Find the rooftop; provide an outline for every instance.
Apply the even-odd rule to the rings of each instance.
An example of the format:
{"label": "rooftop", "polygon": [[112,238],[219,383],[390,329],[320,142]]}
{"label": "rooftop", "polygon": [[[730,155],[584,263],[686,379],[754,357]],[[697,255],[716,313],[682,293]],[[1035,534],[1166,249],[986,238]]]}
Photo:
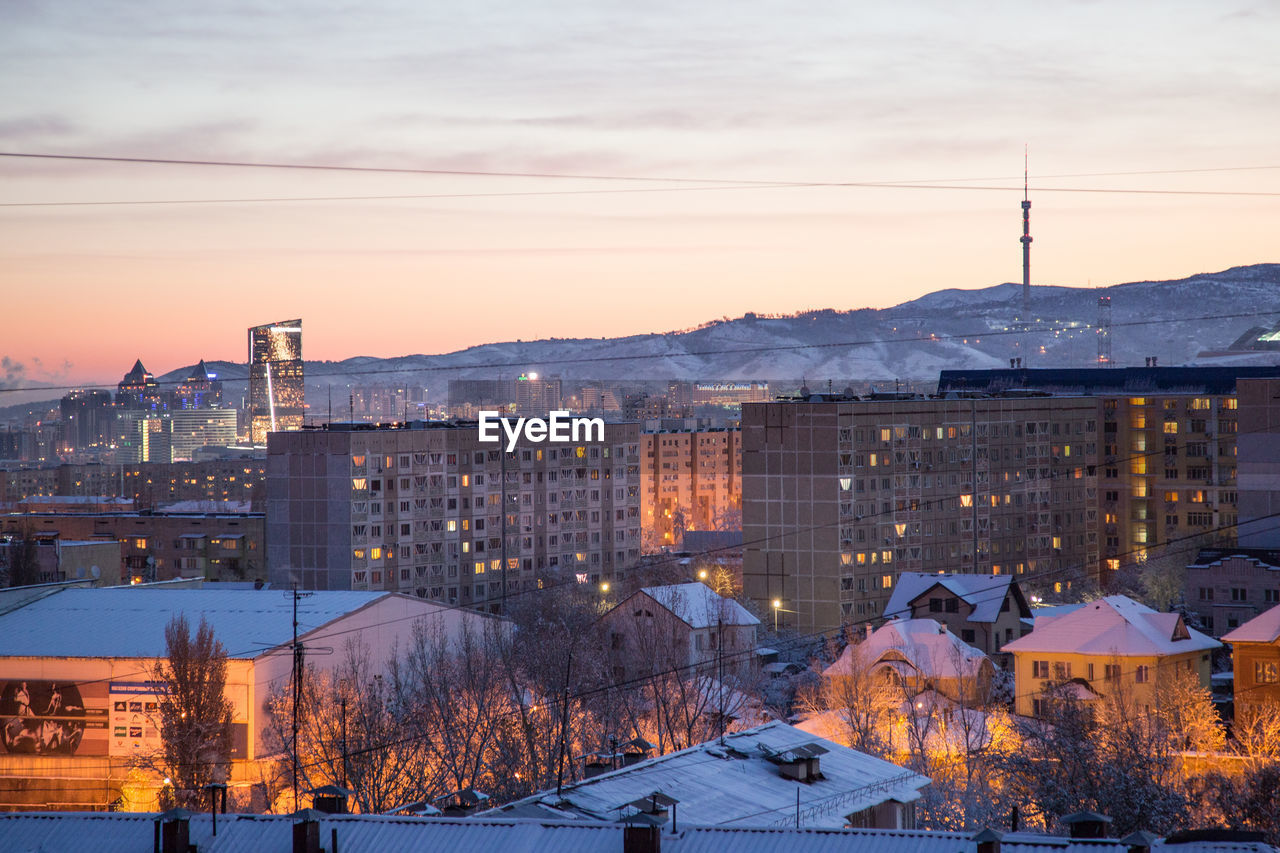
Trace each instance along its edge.
{"label": "rooftop", "polygon": [[1280,637],[1280,606],[1274,606],[1223,636],[1223,640],[1230,643],[1247,642],[1274,643]]}
{"label": "rooftop", "polygon": [[[658,791],[678,801],[676,809],[679,824],[714,826],[786,826],[796,819],[797,809],[804,826],[843,827],[845,816],[890,800],[909,802],[919,798],[919,790],[929,784],[928,778],[877,758],[822,739],[779,721],[774,721],[717,740],[654,758],[565,787],[558,796],[553,790],[518,800],[486,815],[546,816],[557,815],[579,819],[618,820],[634,802]],[[813,745],[819,747],[821,776],[805,784],[783,777],[770,758]]]}
{"label": "rooftop", "polygon": [[[623,853],[623,828],[620,824],[576,821],[469,818],[424,818],[375,815],[317,815],[321,845],[327,850],[335,830],[342,853],[415,853],[426,850],[465,850],[472,853]],[[975,833],[908,830],[690,827],[661,835],[661,849],[670,853],[839,853],[976,853]],[[152,848],[156,815],[147,813],[0,813],[0,847],[15,852],[93,850],[97,853],[134,853]],[[292,853],[293,815],[218,815],[216,837],[208,813],[191,815],[189,841],[203,853]],[[1001,839],[1001,850],[1013,853],[1126,853],[1130,846],[1118,839],[1074,839],[1025,833],[1005,833]],[[1274,853],[1277,849],[1258,841],[1189,841],[1177,844],[1158,838],[1152,845],[1153,853]]]}
{"label": "rooftop", "polygon": [[928,592],[936,586],[940,586],[960,598],[973,608],[967,620],[973,622],[995,622],[999,617],[1003,603],[1013,584],[1012,575],[903,572],[900,577],[883,614],[887,618],[912,616],[911,603]]}
{"label": "rooftop", "polygon": [[839,659],[824,671],[825,676],[847,675],[856,655],[866,666],[889,665],[900,672],[904,659],[918,674],[931,679],[976,678],[987,659],[982,652],[965,643],[932,618],[916,619],[892,619],[874,631],[864,642],[847,646]]}
{"label": "rooftop", "polygon": [[1039,390],[1072,395],[1191,394],[1229,395],[1236,393],[1236,379],[1241,378],[1280,378],[1280,366],[1198,367],[1153,367],[1033,369],[1025,368],[982,370],[942,370],[939,377],[938,393],[959,392],[999,393],[1011,390]]}
{"label": "rooftop", "polygon": [[642,588],[642,591],[694,629],[707,628],[717,624],[730,625],[758,625],[759,620],[734,599],[722,597],[700,581],[681,584]]}
{"label": "rooftop", "polygon": [[[0,657],[96,657],[151,658],[166,655],[164,628],[176,614],[185,612],[193,630],[203,616],[227,649],[229,657],[248,659],[292,640],[292,599],[289,592],[214,588],[180,589],[112,587],[64,589],[0,615]],[[299,601],[299,633],[308,631],[361,608],[391,593],[373,592],[322,591],[312,593]]]}
{"label": "rooftop", "polygon": [[1161,613],[1124,596],[1107,596],[1060,616],[1038,615],[1032,633],[1004,645],[1008,652],[1045,652],[1124,656],[1158,656],[1219,648],[1221,644],[1202,633],[1187,627],[1180,614]]}

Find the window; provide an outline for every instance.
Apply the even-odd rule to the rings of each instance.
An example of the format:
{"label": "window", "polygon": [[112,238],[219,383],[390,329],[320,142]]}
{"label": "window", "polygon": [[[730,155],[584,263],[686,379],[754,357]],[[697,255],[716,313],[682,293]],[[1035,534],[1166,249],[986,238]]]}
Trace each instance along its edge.
{"label": "window", "polygon": [[1072,676],[1071,662],[1054,662],[1054,678],[1058,681],[1068,681]]}
{"label": "window", "polygon": [[1150,668],[1145,665],[1140,665],[1136,667],[1135,674],[1135,683],[1147,683],[1150,679]]}
{"label": "window", "polygon": [[1120,677],[1120,664],[1106,664],[1104,667],[1104,679],[1110,681],[1118,680]]}
{"label": "window", "polygon": [[930,598],[929,603],[929,611],[933,613],[940,613],[943,609],[943,600],[940,598]]}
{"label": "window", "polygon": [[1280,664],[1275,661],[1256,661],[1254,664],[1254,684],[1275,683],[1280,682]]}
{"label": "window", "polygon": [[1047,679],[1049,676],[1049,665],[1047,661],[1033,661],[1033,678],[1040,679]]}

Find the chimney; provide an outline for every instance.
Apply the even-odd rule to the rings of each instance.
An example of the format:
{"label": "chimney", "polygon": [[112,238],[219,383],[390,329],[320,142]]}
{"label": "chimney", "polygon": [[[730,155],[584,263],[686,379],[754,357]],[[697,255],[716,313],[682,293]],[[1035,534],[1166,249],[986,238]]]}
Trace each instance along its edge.
{"label": "chimney", "polygon": [[1121,843],[1127,846],[1129,853],[1150,853],[1154,844],[1157,840],[1156,836],[1146,831],[1138,830],[1122,840]]}
{"label": "chimney", "polygon": [[1073,839],[1098,839],[1107,837],[1107,826],[1113,821],[1110,817],[1093,812],[1085,811],[1061,817],[1061,822],[1069,827],[1069,836]]}
{"label": "chimney", "polygon": [[354,792],[336,785],[326,785],[304,792],[313,796],[313,809],[324,814],[348,814],[348,801]]}
{"label": "chimney", "polygon": [[313,809],[304,809],[294,813],[293,817],[297,819],[292,828],[292,853],[320,853],[320,825],[319,820],[325,815]]}
{"label": "chimney", "polygon": [[191,813],[185,809],[175,808],[161,814],[157,819],[161,829],[160,836],[160,853],[188,853],[191,847],[189,839],[190,835],[189,825]]}
{"label": "chimney", "polygon": [[627,824],[623,830],[623,853],[660,853],[661,847],[661,832],[659,826],[644,824]]}
{"label": "chimney", "polygon": [[979,833],[972,839],[976,844],[976,853],[1000,853],[1001,848],[1002,834],[988,827]]}

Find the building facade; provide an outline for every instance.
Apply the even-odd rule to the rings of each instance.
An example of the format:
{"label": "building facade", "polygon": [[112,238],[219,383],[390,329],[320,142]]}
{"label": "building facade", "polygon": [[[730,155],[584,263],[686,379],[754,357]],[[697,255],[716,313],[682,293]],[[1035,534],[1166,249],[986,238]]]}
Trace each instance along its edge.
{"label": "building facade", "polygon": [[780,622],[803,631],[828,630],[845,622],[880,617],[902,571],[1009,574],[1067,585],[1098,574],[1102,554],[1097,525],[1101,433],[1098,401],[1088,398],[1012,397],[928,399],[905,395],[866,399],[818,397],[743,406],[743,479],[744,591],[766,610],[779,601]]}
{"label": "building facade", "polygon": [[97,463],[17,468],[0,472],[0,504],[13,509],[24,499],[43,496],[76,497],[120,497],[131,499],[138,509],[154,509],[184,501],[206,501],[242,504],[260,512],[265,504],[266,459],[264,455],[246,454],[203,461],[109,465]]}
{"label": "building facade", "polygon": [[302,320],[295,319],[253,327],[248,330],[249,402],[250,443],[257,445],[265,444],[268,432],[297,430],[302,427],[305,411],[304,364],[302,354]]}
{"label": "building facade", "polygon": [[403,591],[451,604],[500,609],[503,597],[537,588],[544,573],[570,574],[583,583],[616,577],[639,561],[641,544],[640,434],[637,424],[605,424],[603,440],[562,443],[532,443],[525,439],[509,454],[493,443],[481,443],[475,422],[416,422],[372,427],[334,423],[324,429],[272,434],[268,446],[267,557],[272,581],[312,589],[371,589]]}
{"label": "building facade", "polygon": [[1183,594],[1186,608],[1196,613],[1205,631],[1217,638],[1249,621],[1259,614],[1280,604],[1280,551],[1270,549],[1230,548],[1201,549],[1186,569]]}
{"label": "building facade", "polygon": [[642,436],[642,472],[641,487],[645,541],[651,547],[678,546],[685,531],[741,528],[741,433],[738,429],[704,428],[681,421],[656,421]]}

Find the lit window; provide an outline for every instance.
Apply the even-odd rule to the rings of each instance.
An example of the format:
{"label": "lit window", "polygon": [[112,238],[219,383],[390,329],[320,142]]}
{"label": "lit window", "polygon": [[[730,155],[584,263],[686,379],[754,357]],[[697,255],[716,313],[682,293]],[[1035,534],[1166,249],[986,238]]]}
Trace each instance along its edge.
{"label": "lit window", "polygon": [[474,568],[475,574],[484,574],[486,570],[486,565],[484,561],[475,561]]}
{"label": "lit window", "polygon": [[882,575],[882,589],[890,589],[892,586],[892,575]]}
{"label": "lit window", "polygon": [[446,528],[448,532],[456,532],[457,528],[457,520],[448,520],[446,523]]}
{"label": "lit window", "polygon": [[374,547],[370,549],[370,560],[378,560],[382,558],[382,547]]}
{"label": "lit window", "polygon": [[367,479],[362,477],[361,478],[352,478],[352,486],[353,490],[363,490],[367,489]]}

